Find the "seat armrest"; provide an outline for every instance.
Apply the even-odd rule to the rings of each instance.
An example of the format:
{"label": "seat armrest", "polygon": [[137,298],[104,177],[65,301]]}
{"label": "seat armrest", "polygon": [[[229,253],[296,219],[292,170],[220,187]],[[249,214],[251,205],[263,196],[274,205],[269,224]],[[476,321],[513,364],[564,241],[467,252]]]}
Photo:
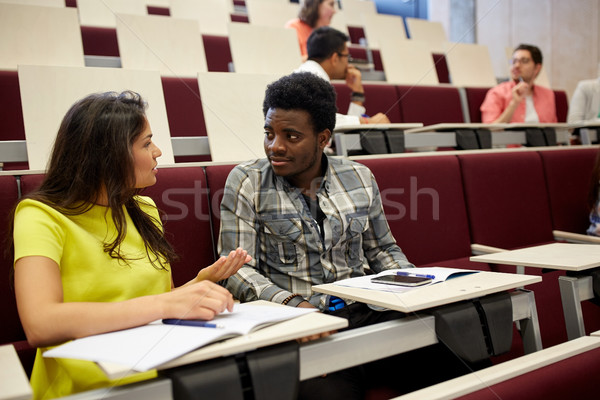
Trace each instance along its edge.
{"label": "seat armrest", "polygon": [[12,344],[0,345],[0,386],[2,389],[0,392],[0,400],[5,399],[30,399],[34,396],[26,374],[21,364],[15,348]]}
{"label": "seat armrest", "polygon": [[555,230],[553,230],[553,233],[555,240],[559,240],[566,241],[574,243],[593,244],[600,244],[600,237],[592,236],[570,232]]}
{"label": "seat armrest", "polygon": [[481,255],[507,251],[506,249],[499,248],[491,246],[489,246],[478,244],[471,244],[471,250],[473,255]]}

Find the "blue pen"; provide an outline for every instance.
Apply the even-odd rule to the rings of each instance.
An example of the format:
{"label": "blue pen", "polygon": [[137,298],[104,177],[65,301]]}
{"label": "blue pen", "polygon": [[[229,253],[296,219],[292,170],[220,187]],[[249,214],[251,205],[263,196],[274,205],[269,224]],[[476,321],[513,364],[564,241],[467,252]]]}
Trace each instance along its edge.
{"label": "blue pen", "polygon": [[164,319],[161,321],[165,324],[168,324],[186,326],[190,326],[210,328],[223,328],[223,326],[201,320],[196,320],[174,319]]}
{"label": "blue pen", "polygon": [[420,277],[424,278],[435,279],[435,277],[434,275],[424,274],[420,274],[404,271],[399,271],[395,274],[403,276],[409,276]]}

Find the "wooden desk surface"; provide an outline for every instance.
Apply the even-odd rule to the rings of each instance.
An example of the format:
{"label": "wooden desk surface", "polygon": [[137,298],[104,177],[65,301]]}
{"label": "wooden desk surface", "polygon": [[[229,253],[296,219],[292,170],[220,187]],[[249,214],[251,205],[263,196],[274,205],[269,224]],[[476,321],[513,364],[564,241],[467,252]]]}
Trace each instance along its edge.
{"label": "wooden desk surface", "polygon": [[430,125],[407,130],[406,133],[412,133],[433,132],[431,131],[439,132],[443,132],[445,131],[452,132],[457,129],[475,129],[484,128],[492,130],[503,130],[506,124],[495,124],[473,123],[440,123],[436,124]]}
{"label": "wooden desk surface", "polygon": [[596,244],[553,243],[551,244],[543,245],[520,249],[470,257],[471,261],[503,264],[574,271],[581,271],[600,266],[600,246]]}
{"label": "wooden desk surface", "polygon": [[416,133],[436,131],[452,131],[458,129],[474,129],[485,128],[493,131],[512,130],[516,130],[530,128],[540,128],[549,127],[567,129],[574,128],[581,125],[576,124],[558,123],[501,123],[497,124],[475,123],[440,123],[407,130],[407,133]]}
{"label": "wooden desk surface", "polygon": [[[349,322],[345,319],[324,314],[319,312],[313,312],[293,319],[277,323],[242,336],[235,337],[230,339],[205,346],[161,365],[156,369],[161,370],[244,352],[320,333],[347,327]],[[114,379],[132,374],[132,370],[119,364],[102,362],[98,363],[109,378]],[[257,301],[252,303],[269,307],[286,307],[266,301]]]}
{"label": "wooden desk surface", "polygon": [[409,130],[417,128],[423,127],[423,123],[391,123],[389,124],[368,124],[346,125],[338,127],[335,127],[334,132],[351,132],[355,131],[376,130]]}
{"label": "wooden desk surface", "polygon": [[446,281],[401,293],[389,292],[340,286],[335,284],[326,284],[314,286],[314,291],[384,307],[406,313],[418,311],[438,306],[512,289],[541,281],[541,277],[536,276],[489,272],[484,271],[479,272],[450,279]]}

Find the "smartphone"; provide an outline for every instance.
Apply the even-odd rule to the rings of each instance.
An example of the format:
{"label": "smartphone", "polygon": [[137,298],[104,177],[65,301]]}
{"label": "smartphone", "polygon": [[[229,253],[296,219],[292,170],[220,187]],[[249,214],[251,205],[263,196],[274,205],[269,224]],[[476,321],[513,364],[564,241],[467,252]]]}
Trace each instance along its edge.
{"label": "smartphone", "polygon": [[397,285],[404,286],[411,286],[411,287],[424,285],[428,284],[432,282],[432,278],[414,276],[398,275],[384,275],[382,276],[371,278],[371,282],[376,283]]}

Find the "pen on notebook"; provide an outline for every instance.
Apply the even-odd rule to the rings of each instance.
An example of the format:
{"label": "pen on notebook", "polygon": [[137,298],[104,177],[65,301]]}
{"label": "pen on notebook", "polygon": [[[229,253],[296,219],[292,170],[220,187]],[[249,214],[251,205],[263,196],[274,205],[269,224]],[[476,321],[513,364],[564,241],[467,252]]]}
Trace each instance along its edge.
{"label": "pen on notebook", "polygon": [[190,326],[210,328],[223,328],[223,326],[205,321],[197,320],[193,320],[171,319],[163,319],[162,322],[166,324],[186,326]]}
{"label": "pen on notebook", "polygon": [[435,279],[435,277],[434,275],[426,274],[422,274],[414,273],[406,271],[397,271],[396,275],[407,276],[421,277],[424,278]]}

